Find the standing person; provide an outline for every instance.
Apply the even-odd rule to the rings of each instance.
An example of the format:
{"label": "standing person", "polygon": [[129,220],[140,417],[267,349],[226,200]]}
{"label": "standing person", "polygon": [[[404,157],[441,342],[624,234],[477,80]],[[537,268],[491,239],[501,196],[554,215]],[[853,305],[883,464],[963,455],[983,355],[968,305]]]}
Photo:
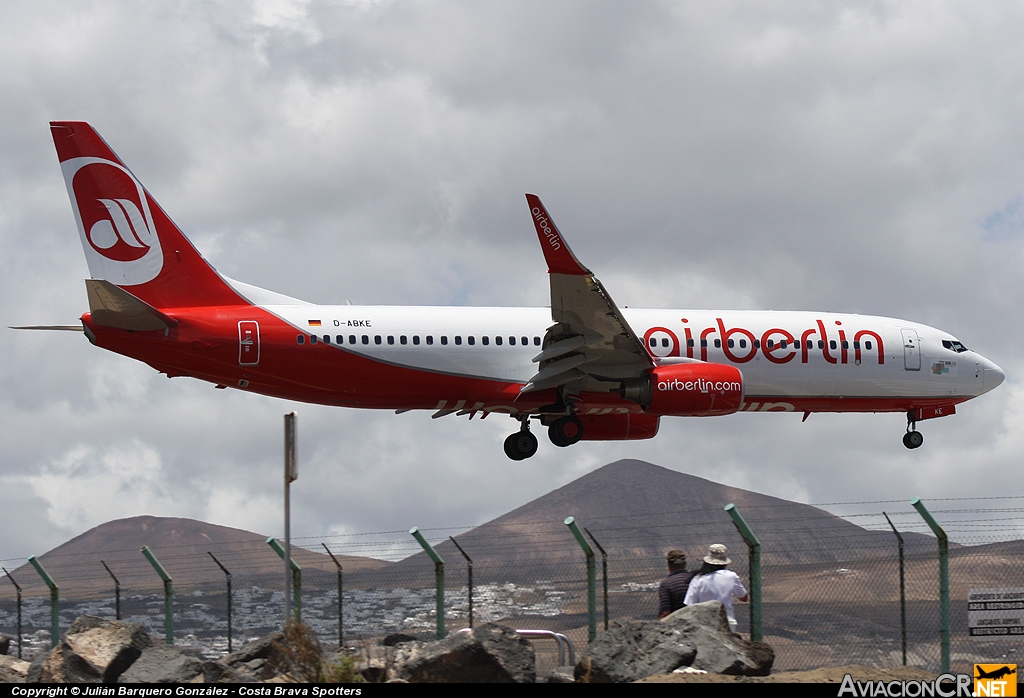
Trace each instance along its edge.
{"label": "standing person", "polygon": [[733,598],[745,603],[748,599],[747,592],[737,574],[725,568],[731,561],[727,556],[727,547],[721,544],[711,544],[703,561],[703,565],[690,582],[684,601],[685,606],[712,600],[719,600],[725,607],[731,629],[735,629],[737,624],[733,609]]}
{"label": "standing person", "polygon": [[692,576],[687,570],[687,562],[685,553],[680,550],[674,549],[667,553],[666,557],[668,566],[669,576],[660,583],[659,590],[659,620],[686,605],[684,602]]}

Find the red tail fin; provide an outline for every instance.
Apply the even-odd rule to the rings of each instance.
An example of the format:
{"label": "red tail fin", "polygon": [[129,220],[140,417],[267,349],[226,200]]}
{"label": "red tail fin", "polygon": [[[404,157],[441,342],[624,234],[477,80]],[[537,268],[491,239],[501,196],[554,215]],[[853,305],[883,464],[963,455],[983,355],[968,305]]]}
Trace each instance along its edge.
{"label": "red tail fin", "polygon": [[241,304],[245,302],[204,259],[136,178],[92,127],[85,122],[59,121],[50,124],[53,137],[92,278],[109,281],[156,308]]}

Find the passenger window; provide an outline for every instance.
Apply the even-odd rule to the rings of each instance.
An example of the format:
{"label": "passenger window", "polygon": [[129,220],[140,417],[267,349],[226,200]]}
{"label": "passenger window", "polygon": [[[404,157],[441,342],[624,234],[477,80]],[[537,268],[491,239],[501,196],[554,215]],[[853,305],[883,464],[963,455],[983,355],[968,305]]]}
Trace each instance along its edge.
{"label": "passenger window", "polygon": [[483,345],[487,345],[489,344],[489,340],[488,336],[483,336],[481,339]]}
{"label": "passenger window", "polygon": [[766,342],[766,346],[769,350],[770,349],[774,348],[774,340],[770,339],[769,338]]}
{"label": "passenger window", "polygon": [[734,340],[733,339],[729,339],[728,342],[728,347],[730,348],[734,348],[735,344]]}
{"label": "passenger window", "polygon": [[460,336],[455,336],[454,340],[456,345],[461,345],[462,343],[462,337]]}
{"label": "passenger window", "polygon": [[317,344],[319,338],[315,335],[310,335],[310,344],[313,345]]}
{"label": "passenger window", "polygon": [[872,349],[872,342],[869,340],[864,343],[865,349],[870,350]]}
{"label": "passenger window", "polygon": [[399,337],[400,344],[405,345],[407,344],[407,336],[403,335]]}
{"label": "passenger window", "polygon": [[412,339],[414,345],[419,345],[420,343],[420,338],[418,335],[414,335]]}
{"label": "passenger window", "polygon": [[843,340],[841,344],[843,350],[844,349],[845,350],[849,348],[849,343],[847,340]]}
{"label": "passenger window", "polygon": [[667,348],[669,345],[669,341],[667,338],[663,338],[662,341],[662,346],[663,348]]}
{"label": "passenger window", "polygon": [[822,340],[818,340],[817,345],[818,343],[818,349],[824,349],[824,341]]}
{"label": "passenger window", "polygon": [[467,342],[470,346],[475,344],[475,337],[473,336],[468,336],[467,338]]}
{"label": "passenger window", "polygon": [[357,339],[355,335],[350,335],[349,338],[349,344],[355,345],[357,343]]}
{"label": "passenger window", "polygon": [[301,334],[296,336],[296,341],[297,339],[297,344],[301,345],[305,343],[305,336]]}
{"label": "passenger window", "polygon": [[740,348],[746,348],[747,346],[747,340],[743,339],[739,340]]}
{"label": "passenger window", "polygon": [[708,342],[706,338],[700,340],[701,346],[703,348],[709,347],[708,346]]}
{"label": "passenger window", "polygon": [[516,338],[513,336],[509,336],[508,340],[510,346],[515,346],[516,344]]}
{"label": "passenger window", "polygon": [[495,344],[499,346],[503,344],[503,338],[500,336],[496,336],[495,339]]}
{"label": "passenger window", "polygon": [[830,340],[829,343],[830,348],[833,350],[835,350],[837,348],[835,340]]}
{"label": "passenger window", "polygon": [[362,335],[362,344],[364,345],[368,345],[369,343],[369,339],[368,335]]}
{"label": "passenger window", "polygon": [[323,342],[326,344],[330,344],[330,336],[325,334],[323,337]]}
{"label": "passenger window", "polygon": [[446,345],[448,344],[448,340],[447,336],[441,336],[440,340],[442,345]]}
{"label": "passenger window", "polygon": [[695,343],[693,339],[691,338],[689,339],[687,339],[687,346],[691,348],[695,346]]}
{"label": "passenger window", "polygon": [[794,340],[793,344],[794,348],[799,349],[800,347],[800,340]]}
{"label": "passenger window", "polygon": [[[754,348],[760,348],[760,340],[754,340],[753,344]],[[742,340],[741,342],[741,347],[742,345]]]}
{"label": "passenger window", "polygon": [[650,343],[651,348],[656,348],[657,346],[657,339],[653,337],[651,337],[649,341]]}
{"label": "passenger window", "polygon": [[340,345],[344,344],[344,336],[342,335],[337,335],[336,338],[336,343]]}
{"label": "passenger window", "polygon": [[374,338],[374,342],[377,346],[378,345],[382,344],[382,337],[379,335],[375,335]]}
{"label": "passenger window", "polygon": [[392,346],[395,342],[394,336],[389,335],[387,338],[387,343]]}
{"label": "passenger window", "polygon": [[782,349],[786,349],[787,347],[787,340],[784,339],[780,341],[780,346]]}
{"label": "passenger window", "polygon": [[521,339],[521,343],[523,346],[527,346],[529,344],[529,340],[526,336],[523,336],[519,339]]}
{"label": "passenger window", "polygon": [[541,339],[539,336],[535,336],[533,341],[534,345],[539,346],[541,345]]}
{"label": "passenger window", "polygon": [[425,337],[426,343],[428,345],[433,345],[433,336],[429,335]]}
{"label": "passenger window", "polygon": [[716,339],[715,338],[714,343],[715,348],[721,348],[721,341],[720,339]]}

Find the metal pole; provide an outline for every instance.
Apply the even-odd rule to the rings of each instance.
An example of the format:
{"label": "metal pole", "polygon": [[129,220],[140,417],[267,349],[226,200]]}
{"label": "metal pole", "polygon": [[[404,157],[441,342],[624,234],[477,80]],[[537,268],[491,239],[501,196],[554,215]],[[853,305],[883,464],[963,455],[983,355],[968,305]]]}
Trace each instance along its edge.
{"label": "metal pole", "polygon": [[119,581],[106,563],[101,558],[101,563],[105,569],[113,580],[115,585],[115,620],[121,620],[120,601],[120,588]]}
{"label": "metal pole", "polygon": [[291,599],[294,610],[294,620],[299,623],[302,623],[301,584],[301,568],[294,559],[285,557],[285,549],[276,538],[270,537],[266,541],[279,556],[284,560],[290,559],[290,563],[292,595]]}
{"label": "metal pole", "polygon": [[911,501],[912,505],[924,519],[938,539],[939,564],[940,626],[941,656],[941,669],[943,673],[948,673],[950,669],[950,609],[948,555],[948,538],[946,533],[933,517],[918,497]]}
{"label": "metal pole", "polygon": [[168,645],[174,645],[173,628],[173,596],[172,579],[156,557],[146,545],[140,550],[163,581],[165,596],[165,643]]}
{"label": "metal pole", "polygon": [[750,629],[751,641],[760,642],[763,636],[762,615],[762,585],[760,559],[760,542],[732,503],[724,507],[748,547],[749,559],[750,597]]}
{"label": "metal pole", "polygon": [[[288,624],[292,618],[292,612],[290,596],[292,575],[295,571],[290,571],[289,562],[292,558],[290,543],[290,484],[297,479],[296,412],[284,415],[284,535],[285,542],[282,558],[285,563],[284,623]],[[302,615],[298,612],[299,623]]]}
{"label": "metal pole", "polygon": [[35,569],[40,576],[50,589],[51,615],[51,647],[56,647],[59,641],[59,590],[57,585],[40,563],[33,555],[27,560]]}
{"label": "metal pole", "polygon": [[436,635],[438,639],[442,639],[446,636],[444,606],[444,561],[424,537],[417,527],[413,527],[409,532],[417,541],[433,561],[435,566],[436,610]]}
{"label": "metal pole", "polygon": [[322,543],[325,549],[337,568],[337,587],[338,609],[338,637],[339,651],[344,647],[343,638],[343,568],[326,544]]}
{"label": "metal pole", "polygon": [[892,529],[898,540],[900,592],[901,624],[901,634],[902,662],[905,667],[907,663],[906,650],[907,648],[906,625],[906,607],[905,584],[905,569],[904,542],[901,535],[893,524],[887,514],[883,510],[883,514]]}
{"label": "metal pole", "polygon": [[468,578],[468,622],[469,628],[473,628],[474,621],[473,602],[473,561],[452,536],[450,539],[467,562]]}
{"label": "metal pole", "polygon": [[208,554],[224,573],[226,577],[227,603],[227,633],[228,653],[232,652],[233,647],[232,638],[232,603],[233,599],[232,590],[232,575],[218,559],[214,556],[212,552],[208,551]]}
{"label": "metal pole", "polygon": [[22,660],[22,590],[9,571],[4,568],[0,567],[16,589],[17,609],[17,627],[18,649],[18,658]]}
{"label": "metal pole", "polygon": [[587,573],[588,611],[588,641],[593,642],[596,637],[596,581],[594,553],[576,523],[574,517],[570,516],[563,521],[567,525],[586,555]]}
{"label": "metal pole", "polygon": [[602,556],[603,601],[604,609],[604,630],[608,631],[609,619],[608,584],[607,561],[607,554],[603,547],[588,529],[584,527],[584,531],[594,544],[596,545]]}

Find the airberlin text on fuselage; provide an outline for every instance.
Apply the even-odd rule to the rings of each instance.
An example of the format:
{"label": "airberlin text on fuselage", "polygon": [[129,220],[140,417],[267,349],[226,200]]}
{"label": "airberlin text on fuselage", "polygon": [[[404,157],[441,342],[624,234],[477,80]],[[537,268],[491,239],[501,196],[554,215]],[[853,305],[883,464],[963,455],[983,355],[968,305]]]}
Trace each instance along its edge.
{"label": "airberlin text on fuselage", "polygon": [[[879,365],[884,364],[884,343],[879,333],[863,329],[849,332],[836,320],[834,333],[830,335],[823,320],[815,320],[816,327],[797,332],[791,332],[782,328],[770,328],[757,337],[753,332],[741,327],[727,328],[722,318],[716,318],[716,326],[704,328],[694,337],[695,329],[683,327],[686,357],[708,361],[708,349],[715,339],[721,340],[719,349],[730,362],[742,364],[753,360],[760,351],[769,362],[780,364],[788,363],[799,357],[801,363],[808,363],[812,353],[820,352],[825,361],[831,364],[861,363],[862,359],[874,357]],[[645,334],[645,339],[649,344],[652,333],[665,333],[671,338],[673,344],[669,356],[681,356],[681,345],[677,333],[665,327],[651,327]],[[695,358],[695,349],[699,349],[699,356]]]}

